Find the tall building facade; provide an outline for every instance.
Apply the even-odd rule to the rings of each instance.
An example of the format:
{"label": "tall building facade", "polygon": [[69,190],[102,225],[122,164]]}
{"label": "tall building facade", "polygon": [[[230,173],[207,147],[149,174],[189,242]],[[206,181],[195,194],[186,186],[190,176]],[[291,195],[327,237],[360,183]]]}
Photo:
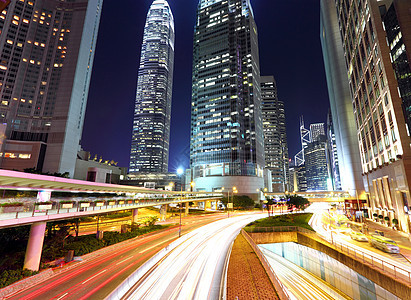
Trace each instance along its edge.
{"label": "tall building facade", "polygon": [[190,162],[196,190],[217,190],[222,188],[229,189],[235,186],[240,193],[247,194],[256,193],[256,189],[264,187],[263,173],[264,165],[264,147],[262,122],[259,61],[257,28],[251,5],[249,0],[199,0],[194,38],[192,94]]}
{"label": "tall building facade", "polygon": [[[410,34],[411,28],[409,10],[411,5],[410,1],[394,0],[371,1],[367,0],[354,1],[342,0],[336,1],[322,0],[322,8],[335,18],[326,19],[326,14],[322,12],[324,44],[326,49],[325,56],[329,55],[344,59],[342,64],[329,64],[326,68],[328,75],[340,74],[347,78],[354,114],[360,153],[364,187],[368,197],[370,213],[376,213],[392,219],[398,219],[400,229],[409,232],[410,217],[408,213],[410,197],[409,185],[411,178],[411,155],[409,131],[407,127],[407,92],[401,91],[400,86],[406,86],[405,82],[410,76],[398,77],[395,70],[397,58],[403,61],[399,65],[409,64]],[[389,37],[393,32],[387,32],[387,28],[397,30],[396,38]],[[399,57],[405,52],[407,56],[406,60]],[[398,43],[404,43],[404,47],[396,48]],[[392,4],[396,10],[390,12]],[[331,60],[326,58],[326,66]],[[337,49],[340,44],[342,53]],[[395,49],[394,57],[390,52]],[[338,84],[331,84],[332,89]]]}
{"label": "tall building facade", "polygon": [[325,136],[325,128],[324,123],[312,123],[314,124],[310,124],[310,141],[313,142],[318,141],[320,138],[320,136]]}
{"label": "tall building facade", "polygon": [[1,168],[22,170],[26,168],[33,168],[46,172],[68,172],[73,175],[82,132],[91,74],[103,0],[74,0],[69,2],[61,1],[35,0],[37,1],[12,1],[0,15],[0,124],[2,142],[1,159]]}
{"label": "tall building facade", "polygon": [[274,192],[284,192],[288,190],[288,185],[289,179],[288,175],[289,171],[288,150],[286,131],[285,115],[284,102],[278,99],[277,88],[275,80],[273,76],[261,76],[261,83],[262,107],[264,138],[265,162],[265,167],[271,171],[272,179],[272,187]]}
{"label": "tall building facade", "polygon": [[353,110],[352,101],[347,74],[346,63],[344,55],[343,43],[341,39],[338,20],[336,11],[335,0],[320,0],[320,37],[325,67],[328,90],[332,120],[336,143],[339,166],[341,177],[341,189],[350,193],[351,198],[358,195],[365,198],[363,180],[361,176],[362,172],[356,124]]}
{"label": "tall building facade", "polygon": [[305,167],[306,173],[307,191],[323,191],[332,190],[332,185],[329,170],[328,157],[327,152],[328,150],[326,137],[323,135],[321,135],[316,138],[316,140],[310,143],[305,150]]}
{"label": "tall building facade", "polygon": [[175,35],[173,15],[167,0],[154,0],[148,12],[145,24],[138,77],[135,105],[129,170],[130,174],[143,173],[166,173],[168,169],[169,147],[171,112],[172,91],[173,81],[174,51]]}
{"label": "tall building facade", "polygon": [[340,172],[338,156],[335,133],[332,118],[330,110],[327,117],[327,152],[328,158],[329,172],[331,175],[333,190],[341,190],[341,185]]}

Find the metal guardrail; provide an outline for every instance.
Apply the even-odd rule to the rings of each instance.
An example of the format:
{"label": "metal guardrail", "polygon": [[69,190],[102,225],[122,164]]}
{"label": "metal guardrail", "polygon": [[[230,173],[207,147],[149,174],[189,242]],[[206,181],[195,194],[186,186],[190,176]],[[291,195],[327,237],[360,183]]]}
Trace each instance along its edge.
{"label": "metal guardrail", "polygon": [[251,246],[260,260],[270,279],[274,286],[275,287],[280,299],[283,300],[287,299],[291,299],[285,287],[278,278],[271,266],[261,251],[258,247],[253,240],[243,228],[241,232],[245,238]]}
{"label": "metal guardrail", "polygon": [[365,264],[365,263],[369,264],[375,268],[379,269],[384,272],[388,273],[393,276],[397,279],[404,281],[410,285],[411,283],[411,272],[405,269],[385,261],[384,260],[349,246],[330,239],[324,238],[326,241],[335,246],[335,248],[341,252],[346,254],[360,261]]}
{"label": "metal guardrail", "polygon": [[365,252],[343,244],[334,240],[329,239],[319,235],[316,233],[307,229],[296,226],[280,226],[276,227],[265,227],[251,228],[246,230],[251,233],[276,232],[299,232],[310,235],[314,236],[318,239],[325,241],[332,245],[339,251],[365,264],[368,264],[375,268],[376,268],[393,276],[394,278],[405,281],[406,283],[411,284],[411,271],[407,270],[406,269],[387,262],[382,259],[369,254]]}

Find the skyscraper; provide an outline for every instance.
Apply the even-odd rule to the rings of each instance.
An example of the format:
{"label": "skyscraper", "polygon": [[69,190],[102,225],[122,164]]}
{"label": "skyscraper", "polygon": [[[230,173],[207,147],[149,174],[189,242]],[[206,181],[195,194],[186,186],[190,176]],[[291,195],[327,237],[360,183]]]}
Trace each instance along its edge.
{"label": "skyscraper", "polygon": [[38,0],[34,1],[12,1],[0,15],[0,116],[2,143],[1,160],[1,168],[22,170],[26,168],[33,168],[45,172],[68,172],[73,175],[79,143],[81,137],[95,50],[102,4],[102,0],[89,0],[55,1]]}
{"label": "skyscraper", "polygon": [[356,197],[357,194],[361,196],[364,194],[364,184],[361,176],[362,172],[357,133],[347,73],[346,63],[344,55],[343,43],[340,36],[335,0],[321,0],[320,3],[321,8],[320,13],[320,37],[325,67],[330,104],[332,119],[336,142],[337,152],[341,177],[341,189],[349,192],[352,197]]}
{"label": "skyscraper", "polygon": [[166,173],[168,168],[170,128],[173,75],[175,34],[174,27],[174,19],[169,5],[166,0],[154,0],[148,12],[144,32],[137,86],[134,115],[129,173]]}
{"label": "skyscraper", "polygon": [[314,124],[310,124],[310,138],[311,142],[314,142],[319,140],[320,136],[325,136],[325,132],[324,123],[312,123]]}
{"label": "skyscraper", "polygon": [[333,123],[332,118],[330,110],[327,117],[327,138],[328,162],[330,170],[331,177],[333,186],[333,190],[341,190],[341,184],[339,164],[338,157],[336,141]]}
{"label": "skyscraper", "polygon": [[289,170],[288,151],[286,131],[285,116],[284,102],[278,99],[276,82],[273,76],[261,76],[261,83],[262,107],[264,137],[265,159],[265,167],[271,171],[272,177],[272,186],[274,192],[284,192],[288,190],[288,176]]}
{"label": "skyscraper", "polygon": [[[359,145],[364,185],[368,196],[370,212],[382,215],[390,220],[395,219],[399,220],[399,228],[409,233],[410,225],[409,209],[411,170],[411,152],[409,131],[407,127],[407,114],[408,100],[407,83],[411,78],[405,69],[400,70],[408,76],[400,76],[396,69],[397,63],[403,67],[410,63],[402,54],[411,47],[409,38],[411,33],[409,12],[411,5],[410,1],[392,0],[371,1],[367,0],[354,2],[346,0],[338,1],[322,0],[323,14],[323,36],[326,56],[334,56],[338,59],[346,59],[340,64],[330,64],[331,60],[326,59],[327,78],[337,74],[344,74],[348,81],[353,107]],[[329,34],[337,30],[341,31],[333,35]],[[331,84],[332,89],[338,84]],[[335,17],[327,19],[327,15]],[[393,4],[394,10],[389,11]],[[398,43],[405,43],[403,47]],[[395,49],[395,53],[390,52]]]}
{"label": "skyscraper", "polygon": [[329,167],[327,159],[327,143],[325,135],[319,135],[314,141],[310,143],[304,151],[305,153],[305,167],[306,173],[307,191],[323,191],[332,190],[332,186],[329,171]]}
{"label": "skyscraper", "polygon": [[252,8],[249,0],[200,0],[198,6],[194,37],[191,127],[191,155],[190,160],[196,190],[230,189],[235,186],[242,194],[256,194],[256,188],[263,188],[264,150],[261,105],[260,80],[257,27],[255,23]]}

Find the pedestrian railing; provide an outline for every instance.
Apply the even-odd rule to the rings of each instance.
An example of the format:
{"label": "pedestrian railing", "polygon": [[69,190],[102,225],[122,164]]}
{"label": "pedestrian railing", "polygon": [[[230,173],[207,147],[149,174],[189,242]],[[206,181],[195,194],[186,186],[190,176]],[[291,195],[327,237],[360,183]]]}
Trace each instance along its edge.
{"label": "pedestrian railing", "polygon": [[321,241],[325,241],[334,246],[338,251],[348,255],[365,264],[369,264],[373,267],[391,275],[396,279],[401,280],[407,283],[407,284],[411,284],[411,268],[407,270],[407,268],[396,265],[386,261],[369,253],[350,246],[342,243],[334,239],[328,238],[320,235],[310,230],[301,227],[295,226],[278,226],[276,227],[265,227],[247,228],[246,231],[250,233],[275,232],[298,232],[310,235],[314,238]]}
{"label": "pedestrian railing", "polygon": [[[6,207],[8,209],[0,208],[0,223],[3,223],[8,220],[25,219],[44,216],[60,215],[65,214],[67,215],[78,214],[86,216],[89,215],[115,211],[135,209],[141,207],[146,207],[170,204],[178,204],[183,202],[200,201],[215,201],[221,199],[217,197],[194,197],[190,198],[144,199],[129,199],[113,200],[107,199],[87,201],[82,200],[78,201],[71,201],[69,204],[68,201],[56,201],[48,202],[44,204],[40,203],[26,201],[21,205],[16,207],[14,212],[11,207]],[[0,228],[8,225],[6,224],[0,224]]]}
{"label": "pedestrian railing", "polygon": [[270,279],[276,289],[277,292],[281,300],[286,299],[291,299],[286,288],[281,282],[278,278],[276,274],[260,249],[257,245],[249,235],[244,229],[242,229],[242,233],[245,238],[253,249],[260,260]]}

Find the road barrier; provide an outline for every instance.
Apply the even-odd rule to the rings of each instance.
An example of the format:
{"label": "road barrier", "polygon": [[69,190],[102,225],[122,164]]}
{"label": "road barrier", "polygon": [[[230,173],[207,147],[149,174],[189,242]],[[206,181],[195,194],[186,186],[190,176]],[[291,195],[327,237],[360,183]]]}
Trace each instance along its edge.
{"label": "road barrier", "polygon": [[247,232],[253,233],[272,232],[298,232],[303,233],[309,235],[314,238],[321,241],[325,241],[330,244],[334,246],[336,250],[354,258],[362,263],[371,265],[373,267],[391,275],[396,279],[401,280],[407,283],[407,284],[411,284],[411,271],[406,269],[407,268],[397,266],[391,263],[387,262],[382,259],[360,250],[341,243],[333,239],[321,236],[314,232],[307,229],[296,226],[278,226],[276,227],[264,227],[248,228]]}

